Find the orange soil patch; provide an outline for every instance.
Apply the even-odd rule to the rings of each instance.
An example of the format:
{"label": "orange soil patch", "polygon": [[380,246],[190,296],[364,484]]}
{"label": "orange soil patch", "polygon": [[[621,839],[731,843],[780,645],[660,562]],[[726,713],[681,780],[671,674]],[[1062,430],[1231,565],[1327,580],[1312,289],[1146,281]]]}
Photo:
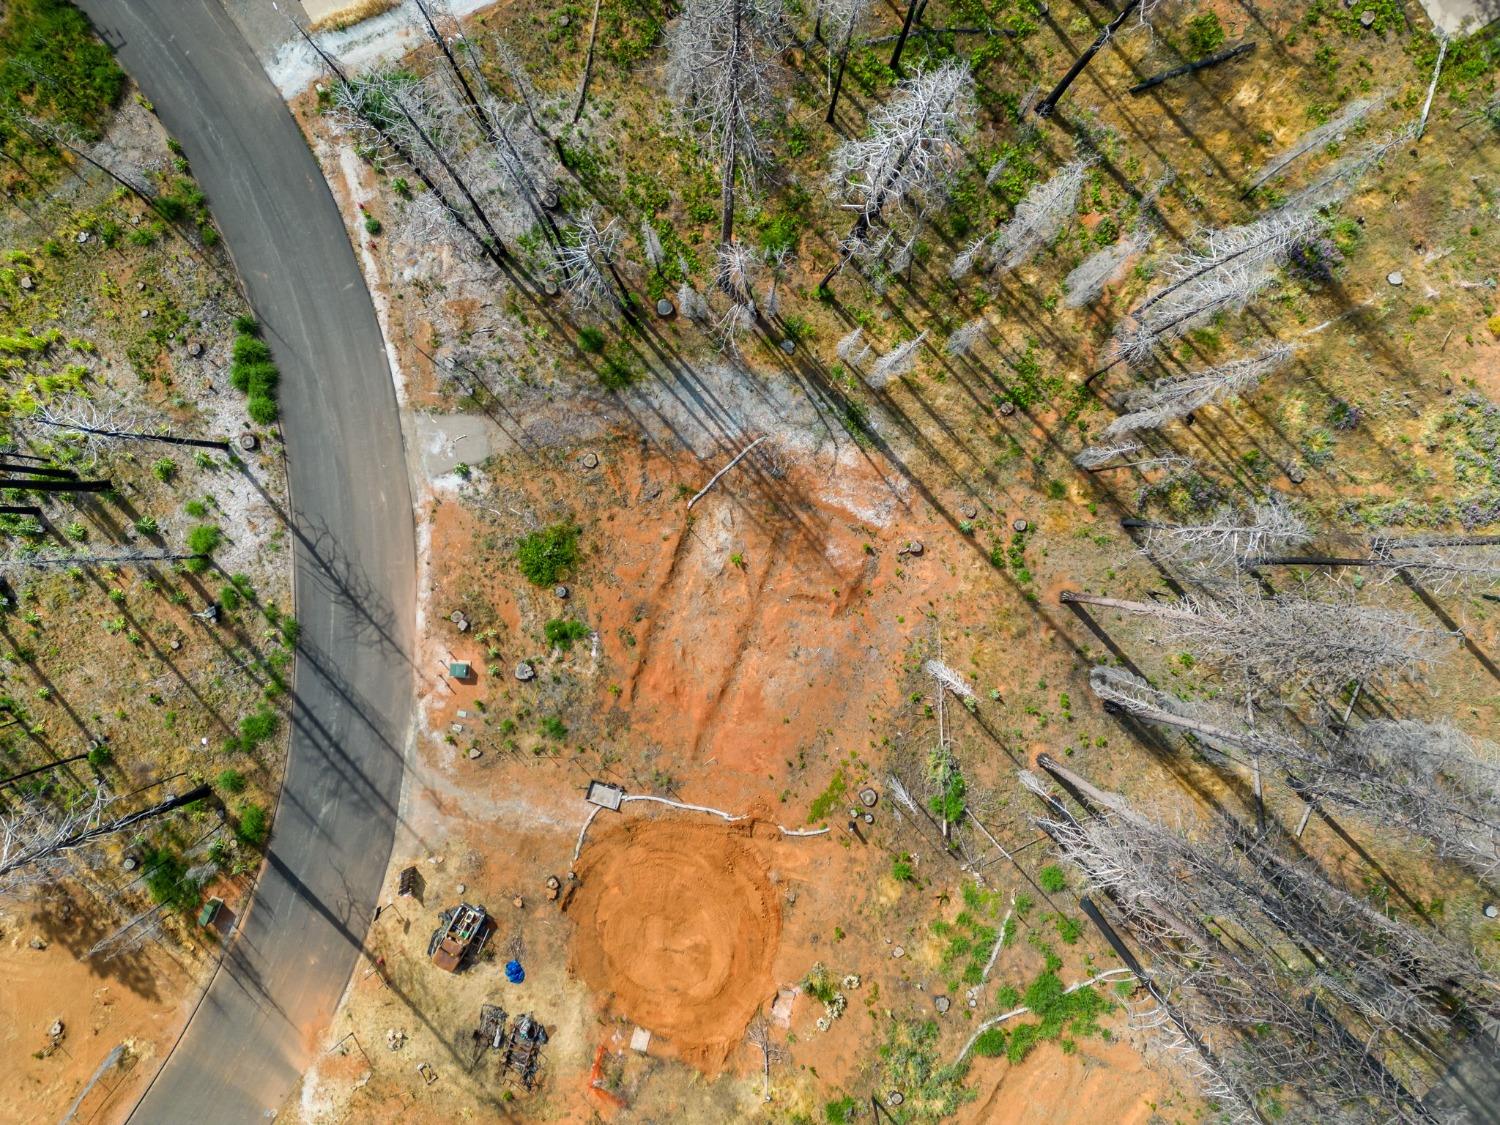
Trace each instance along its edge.
{"label": "orange soil patch", "polygon": [[722,1065],[758,1007],[774,990],[771,968],[782,920],[767,864],[751,840],[750,826],[697,819],[702,814],[669,814],[661,819],[637,820],[590,838],[577,871],[582,884],[568,910],[577,923],[570,958],[572,970],[617,1011],[653,1033],[653,1043],[713,1070]]}
{"label": "orange soil patch", "polygon": [[[986,1125],[995,1121],[1011,1125],[1093,1125],[1099,1121],[1118,1125],[1142,1125],[1163,1119],[1157,1115],[1172,1099],[1174,1086],[1164,1075],[1146,1066],[1140,1053],[1124,1041],[1103,1042],[1092,1039],[1080,1042],[1077,1052],[1068,1054],[1055,1044],[1043,1044],[1021,1065],[979,1062],[977,1087],[986,1093],[958,1113],[957,1125]],[[991,1088],[988,1068],[997,1067],[1003,1072]]]}
{"label": "orange soil patch", "polygon": [[[79,1119],[102,1123],[121,1118],[169,1045],[182,1017],[182,999],[191,984],[190,966],[179,966],[152,948],[109,961],[85,960],[80,956],[106,929],[76,907],[64,918],[55,901],[31,904],[0,918],[0,1071],[8,1076],[6,1091],[0,1098],[0,1120],[11,1122],[54,1122],[60,1119],[113,1049],[124,1044],[125,1052],[119,1064],[105,1072],[80,1108]],[[54,1049],[47,1033],[55,1019],[63,1021],[64,1036]],[[30,946],[33,937],[49,943],[41,951]]]}

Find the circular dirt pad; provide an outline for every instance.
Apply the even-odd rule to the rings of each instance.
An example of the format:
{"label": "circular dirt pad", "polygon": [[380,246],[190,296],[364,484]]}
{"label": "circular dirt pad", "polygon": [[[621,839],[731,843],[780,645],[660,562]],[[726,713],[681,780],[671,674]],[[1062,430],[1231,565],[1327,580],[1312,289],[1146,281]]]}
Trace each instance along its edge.
{"label": "circular dirt pad", "polygon": [[773,986],[770,968],[781,926],[777,898],[748,826],[730,825],[689,814],[669,814],[662,818],[633,820],[612,831],[590,836],[577,870],[581,885],[568,911],[576,923],[571,959],[574,972],[600,997],[609,997],[615,1011],[667,1041],[675,1052],[713,1067],[721,1064]]}

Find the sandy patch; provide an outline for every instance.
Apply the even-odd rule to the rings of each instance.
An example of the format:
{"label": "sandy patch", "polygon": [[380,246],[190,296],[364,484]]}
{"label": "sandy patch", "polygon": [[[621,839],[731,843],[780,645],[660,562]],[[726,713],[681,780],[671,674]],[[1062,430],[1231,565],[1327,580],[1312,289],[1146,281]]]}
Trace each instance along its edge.
{"label": "sandy patch", "polygon": [[612,1010],[651,1030],[668,1050],[712,1069],[722,1063],[765,998],[774,991],[771,965],[780,930],[780,914],[766,861],[747,826],[706,823],[684,814],[631,822],[600,834],[587,845],[577,871],[582,884],[569,909],[577,927],[570,951],[570,966]]}
{"label": "sandy patch", "polygon": [[[1139,1125],[1176,1116],[1163,1113],[1174,1098],[1171,1082],[1155,1071],[1142,1066],[1141,1055],[1125,1041],[1086,1040],[1070,1055],[1056,1044],[1043,1044],[1022,1064],[1013,1068],[1004,1062],[978,1061],[979,1089],[987,1092],[957,1115],[958,1125],[983,1125],[1001,1121],[1009,1125],[1093,1125],[1099,1121],[1117,1125]],[[985,1070],[1000,1069],[993,1088],[988,1085],[990,1077]],[[1067,1091],[1067,1097],[1058,1097],[1058,1091]]]}

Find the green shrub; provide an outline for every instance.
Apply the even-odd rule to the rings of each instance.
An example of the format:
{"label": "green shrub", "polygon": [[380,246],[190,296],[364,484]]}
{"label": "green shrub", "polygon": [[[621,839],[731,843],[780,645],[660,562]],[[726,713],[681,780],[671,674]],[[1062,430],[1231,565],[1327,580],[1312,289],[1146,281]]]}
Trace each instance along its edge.
{"label": "green shrub", "polygon": [[231,795],[238,795],[244,791],[247,783],[244,776],[240,771],[232,769],[226,769],[217,776],[217,786],[224,792]]}
{"label": "green shrub", "polygon": [[242,719],[239,726],[241,744],[244,749],[249,750],[270,738],[275,732],[278,721],[277,712],[263,705],[259,710]]}
{"label": "green shrub", "polygon": [[1058,893],[1064,890],[1067,885],[1066,875],[1058,865],[1047,865],[1039,871],[1038,882],[1043,890],[1050,894]]}
{"label": "green shrub", "polygon": [[235,389],[251,395],[259,394],[270,395],[276,391],[279,380],[279,371],[273,363],[267,362],[235,363],[231,370],[230,380]]}
{"label": "green shrub", "polygon": [[266,394],[252,394],[249,398],[247,404],[247,412],[252,420],[258,425],[271,425],[279,418],[279,409],[275,400]]}
{"label": "green shrub", "polygon": [[240,841],[252,846],[259,847],[265,842],[269,833],[269,816],[264,807],[253,803],[246,803],[240,807],[238,821],[235,827],[235,834]]}
{"label": "green shrub", "polygon": [[142,535],[155,536],[159,531],[159,525],[155,517],[148,514],[136,519],[133,524],[136,531]]}
{"label": "green shrub", "polygon": [[152,464],[152,472],[161,482],[168,483],[175,476],[178,466],[174,459],[167,457],[162,457]]}
{"label": "green shrub", "polygon": [[598,328],[587,326],[579,329],[578,347],[587,354],[598,354],[603,351],[606,343],[605,334]]}
{"label": "green shrub", "polygon": [[234,342],[230,381],[235,388],[248,396],[247,413],[257,425],[270,425],[277,420],[279,413],[276,403],[276,396],[280,374],[272,358],[269,347],[258,336],[260,326],[250,317],[240,317],[235,320],[238,334]]}
{"label": "green shrub", "polygon": [[1187,43],[1191,53],[1196,57],[1207,55],[1218,49],[1225,41],[1226,35],[1217,14],[1210,10],[1194,16],[1187,22],[1185,30]]}
{"label": "green shrub", "polygon": [[197,881],[188,877],[188,867],[185,861],[175,853],[165,848],[153,848],[146,852],[143,859],[146,886],[154,902],[184,912],[190,911],[197,906],[200,896],[200,887]]}
{"label": "green shrub", "polygon": [[272,356],[269,346],[257,336],[248,334],[241,334],[236,337],[232,349],[232,359],[235,364],[250,364],[272,362]]}
{"label": "green shrub", "polygon": [[217,525],[209,524],[201,524],[194,527],[188,532],[187,542],[188,548],[194,555],[205,556],[211,555],[220,545],[223,537],[221,529]]}
{"label": "green shrub", "polygon": [[517,562],[524,576],[534,585],[543,587],[555,585],[577,561],[579,528],[571,523],[563,523],[532,533],[521,540],[517,548]]}
{"label": "green shrub", "polygon": [[590,632],[589,627],[580,621],[564,618],[553,618],[544,624],[544,636],[549,643],[565,651],[570,650],[574,642],[587,637]]}
{"label": "green shrub", "polygon": [[1007,1036],[1004,1029],[997,1027],[992,1027],[981,1033],[975,1042],[973,1050],[978,1055],[982,1057],[993,1058],[1004,1056],[1007,1052]]}
{"label": "green shrub", "polygon": [[101,742],[92,746],[88,752],[88,762],[94,769],[101,769],[112,761],[112,753],[107,745]]}
{"label": "green shrub", "polygon": [[902,852],[892,857],[892,874],[898,881],[916,883],[916,878],[915,870],[910,853]]}
{"label": "green shrub", "polygon": [[232,584],[225,584],[219,589],[218,602],[226,612],[234,612],[241,606],[242,600],[240,593]]}
{"label": "green shrub", "polygon": [[568,729],[559,716],[545,716],[540,722],[540,729],[543,736],[556,740],[564,738],[568,734]]}
{"label": "green shrub", "polygon": [[376,236],[380,234],[383,228],[380,220],[373,215],[365,214],[363,222],[364,228],[369,235]]}

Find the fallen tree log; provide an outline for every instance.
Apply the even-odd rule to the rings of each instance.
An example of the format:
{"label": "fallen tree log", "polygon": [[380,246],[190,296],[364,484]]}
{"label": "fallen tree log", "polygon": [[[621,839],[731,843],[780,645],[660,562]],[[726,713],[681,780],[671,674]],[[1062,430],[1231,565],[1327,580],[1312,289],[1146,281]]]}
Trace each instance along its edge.
{"label": "fallen tree log", "polygon": [[1138,95],[1175,78],[1207,69],[1256,50],[1256,43],[1249,42],[1171,69],[1148,78],[1137,84],[1130,87],[1128,92],[1132,95]]}

